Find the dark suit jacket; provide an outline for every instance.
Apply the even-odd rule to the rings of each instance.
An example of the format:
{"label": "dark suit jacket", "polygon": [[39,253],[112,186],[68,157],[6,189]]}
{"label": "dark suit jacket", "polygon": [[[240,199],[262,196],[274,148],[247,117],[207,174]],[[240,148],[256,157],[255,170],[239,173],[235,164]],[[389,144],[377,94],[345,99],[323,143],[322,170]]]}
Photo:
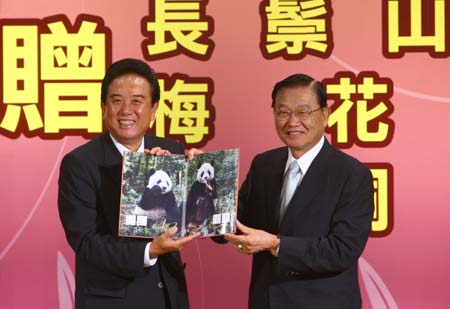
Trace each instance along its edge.
{"label": "dark suit jacket", "polygon": [[256,156],[239,193],[238,217],[245,225],[279,235],[280,243],[278,258],[265,251],[253,255],[252,274],[249,295],[249,308],[261,309],[292,308],[361,308],[357,263],[369,236],[374,207],[372,175],[368,169],[355,159],[334,148],[326,140],[324,145],[304,176],[291,201],[280,225],[278,223],[283,174],[288,154],[288,147],[271,150]]}
{"label": "dark suit jacket", "polygon": [[[171,253],[160,256],[154,266],[144,268],[144,250],[148,240],[117,237],[121,181],[122,157],[110,138],[109,133],[105,133],[66,155],[62,161],[60,170],[58,202],[60,217],[69,243],[76,255],[76,290],[75,294],[76,308],[80,309],[89,308],[160,308],[164,297],[161,298],[161,281],[167,288],[168,297],[172,309],[181,308],[188,308],[188,302],[184,268],[178,253]],[[145,135],[145,148],[160,147],[175,153],[183,153],[183,146],[173,141],[152,136]]]}

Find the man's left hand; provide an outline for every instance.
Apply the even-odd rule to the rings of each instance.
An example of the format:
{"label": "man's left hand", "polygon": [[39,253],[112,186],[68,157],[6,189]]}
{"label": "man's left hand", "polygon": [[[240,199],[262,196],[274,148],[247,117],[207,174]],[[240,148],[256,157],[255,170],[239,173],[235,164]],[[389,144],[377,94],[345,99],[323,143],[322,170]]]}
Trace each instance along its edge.
{"label": "man's left hand", "polygon": [[267,250],[273,252],[277,249],[279,244],[279,240],[277,236],[266,232],[261,230],[250,228],[244,225],[237,220],[236,219],[236,224],[238,229],[244,234],[240,235],[235,235],[229,233],[225,234],[225,239],[231,242],[238,251],[247,254],[253,254],[262,251]]}
{"label": "man's left hand", "polygon": [[193,160],[195,156],[195,155],[204,153],[204,151],[200,149],[195,148],[191,148],[191,149],[185,151],[185,154],[188,160]]}

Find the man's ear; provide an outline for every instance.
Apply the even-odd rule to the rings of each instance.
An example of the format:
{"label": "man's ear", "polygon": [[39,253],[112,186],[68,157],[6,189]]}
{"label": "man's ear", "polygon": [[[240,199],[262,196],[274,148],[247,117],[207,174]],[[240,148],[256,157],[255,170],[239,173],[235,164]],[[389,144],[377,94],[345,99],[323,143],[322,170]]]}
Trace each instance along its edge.
{"label": "man's ear", "polygon": [[105,120],[105,105],[106,103],[102,101],[101,104],[102,118],[102,120]]}
{"label": "man's ear", "polygon": [[151,110],[151,121],[154,121],[155,119],[157,110],[159,106],[159,101],[157,101],[153,103]]}
{"label": "man's ear", "polygon": [[322,109],[323,116],[324,114],[324,127],[326,128],[328,126],[328,122],[329,116],[331,112],[329,107],[327,106]]}

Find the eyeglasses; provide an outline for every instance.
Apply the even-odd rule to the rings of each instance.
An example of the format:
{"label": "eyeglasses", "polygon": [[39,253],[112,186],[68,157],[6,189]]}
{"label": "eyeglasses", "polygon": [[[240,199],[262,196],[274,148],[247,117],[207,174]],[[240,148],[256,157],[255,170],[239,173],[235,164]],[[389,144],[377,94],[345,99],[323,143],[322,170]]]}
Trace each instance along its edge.
{"label": "eyeglasses", "polygon": [[310,118],[312,113],[317,111],[322,110],[322,107],[317,108],[317,109],[309,111],[295,111],[279,110],[275,110],[274,108],[274,114],[276,119],[280,121],[287,121],[292,115],[298,120],[306,120]]}

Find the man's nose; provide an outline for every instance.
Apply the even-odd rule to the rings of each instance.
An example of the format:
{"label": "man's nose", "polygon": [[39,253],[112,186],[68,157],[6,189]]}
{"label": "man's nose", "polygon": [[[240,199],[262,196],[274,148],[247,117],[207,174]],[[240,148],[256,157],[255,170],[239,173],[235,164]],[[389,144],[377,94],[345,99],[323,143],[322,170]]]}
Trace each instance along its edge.
{"label": "man's nose", "polygon": [[122,113],[127,113],[131,112],[132,108],[132,106],[131,101],[126,101],[126,100],[122,102],[121,102],[119,111]]}
{"label": "man's nose", "polygon": [[291,113],[290,113],[288,118],[286,122],[287,124],[292,125],[296,125],[301,122],[297,116],[296,116],[294,112],[293,112]]}

